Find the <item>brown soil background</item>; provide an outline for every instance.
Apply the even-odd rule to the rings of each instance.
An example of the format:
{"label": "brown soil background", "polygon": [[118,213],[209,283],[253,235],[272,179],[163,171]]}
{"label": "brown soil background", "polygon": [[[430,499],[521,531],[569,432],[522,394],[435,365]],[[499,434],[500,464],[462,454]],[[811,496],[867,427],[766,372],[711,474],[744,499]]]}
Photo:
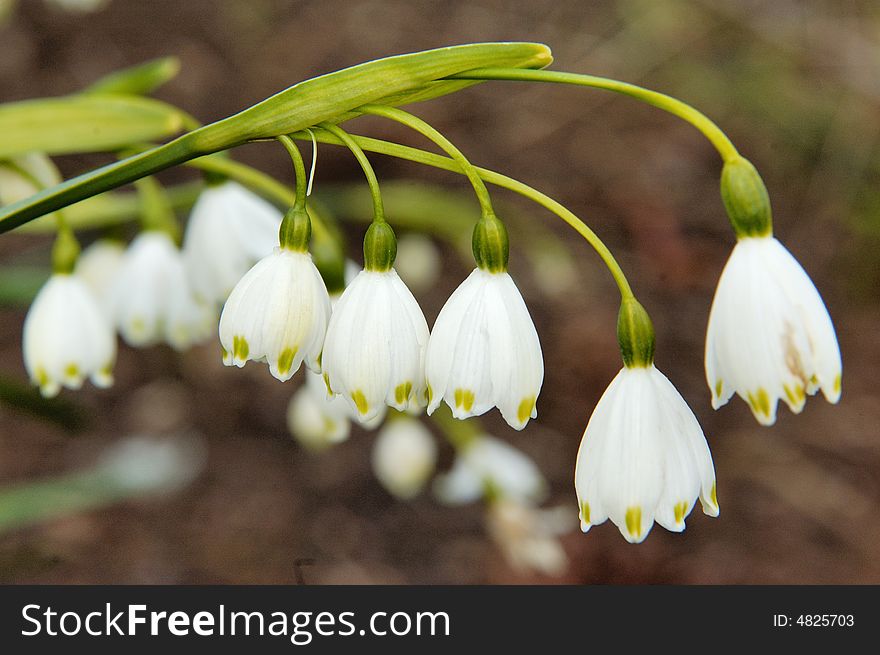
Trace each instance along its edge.
{"label": "brown soil background", "polygon": [[[713,521],[696,512],[681,536],[656,528],[642,546],[628,546],[611,524],[563,538],[572,566],[559,581],[572,583],[880,583],[880,482],[878,304],[880,217],[878,8],[870,2],[570,1],[482,2],[115,0],[95,15],[69,15],[37,0],[22,0],[0,30],[0,100],[66,94],[115,69],[169,53],[181,57],[182,73],[156,94],[207,122],[228,115],[301,79],[379,56],[475,40],[535,40],[551,45],[559,69],[613,76],[676,94],[712,115],[762,172],[774,202],[776,232],[811,273],[835,320],[844,359],[844,396],[838,407],[813,399],[799,418],[782,409],[775,428],[760,428],[739,400],[713,413],[703,378],[702,347],[712,291],[733,241],[718,194],[719,158],[695,130],[658,111],[599,91],[492,83],[414,108],[480,164],[507,172],[558,198],[593,225],[619,256],[658,328],[658,366],[674,381],[701,420],[715,457],[722,516]],[[114,389],[65,395],[89,412],[88,427],[74,434],[0,405],[0,485],[27,480],[88,464],[105,445],[132,432],[190,431],[203,435],[208,445],[208,469],[190,488],[168,499],[132,502],[0,536],[0,581],[22,583],[293,583],[303,558],[314,562],[301,571],[307,583],[483,583],[554,582],[512,572],[484,533],[481,507],[441,508],[427,494],[410,503],[395,502],[374,481],[368,464],[373,435],[357,431],[350,440],[321,457],[304,452],[287,434],[283,413],[296,382],[280,385],[259,366],[224,370],[214,343],[179,357],[164,349],[121,350]],[[576,507],[571,476],[579,439],[592,407],[620,365],[614,341],[615,293],[609,277],[588,249],[544,212],[510,198],[569,242],[578,260],[579,282],[560,299],[543,298],[516,253],[526,245],[512,234],[512,266],[543,338],[547,373],[537,423],[517,434],[492,414],[485,426],[533,456],[552,485],[552,503]],[[0,309],[0,371],[25,381],[19,345],[24,308]],[[429,324],[469,266],[447,249],[443,278],[421,299]],[[374,157],[381,179],[424,179],[466,191],[462,181],[412,165]],[[281,148],[262,143],[237,150],[235,156],[284,180],[291,175]],[[360,181],[351,158],[328,148],[319,161],[319,183]],[[0,260],[45,248],[46,240],[5,235],[0,241]],[[378,121],[363,121],[356,130],[419,145],[411,134]],[[67,176],[104,160],[92,157],[59,160]],[[190,179],[190,171],[174,171],[163,180]]]}

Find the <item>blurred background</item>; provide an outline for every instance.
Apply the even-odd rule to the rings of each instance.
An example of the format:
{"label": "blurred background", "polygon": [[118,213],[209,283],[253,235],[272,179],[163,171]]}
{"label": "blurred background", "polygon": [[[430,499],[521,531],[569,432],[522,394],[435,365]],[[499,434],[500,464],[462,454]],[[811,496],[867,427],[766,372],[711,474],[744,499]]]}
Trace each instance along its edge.
{"label": "blurred background", "polygon": [[[314,454],[292,440],[285,421],[287,403],[303,376],[281,385],[261,365],[224,369],[214,341],[179,356],[165,346],[136,351],[121,344],[113,389],[67,392],[50,404],[28,389],[21,353],[21,330],[27,304],[6,299],[0,314],[0,490],[95,467],[125,434],[186,435],[198,442],[200,468],[160,497],[134,498],[0,532],[0,583],[880,583],[880,401],[876,376],[880,366],[880,6],[872,1],[562,0],[436,2],[377,0],[128,1],[0,0],[0,102],[72,93],[113,70],[165,55],[179,56],[182,72],[155,94],[207,122],[226,116],[302,79],[381,56],[470,41],[530,40],[551,46],[557,69],[615,77],[680,96],[714,118],[762,173],[773,200],[776,233],[803,264],[822,293],[837,327],[844,363],[843,399],[837,407],[814,397],[797,418],[781,407],[775,428],[760,428],[741,400],[712,412],[703,373],[703,340],[714,287],[734,241],[718,195],[719,157],[695,129],[653,108],[597,90],[494,82],[410,108],[442,131],[476,163],[516,176],[561,201],[595,228],[615,252],[657,325],[657,363],[685,396],[703,426],[715,458],[721,516],[713,521],[695,509],[682,535],[656,528],[641,546],[629,546],[610,522],[580,534],[572,472],[581,435],[596,401],[621,364],[615,340],[617,297],[610,277],[590,249],[551,215],[499,189],[492,194],[511,212],[511,268],[532,312],[544,348],[546,373],[536,420],[518,434],[493,412],[482,421],[486,430],[532,457],[550,485],[547,506],[569,510],[573,528],[559,538],[567,562],[551,577],[511,562],[481,503],[446,508],[426,491],[410,501],[397,501],[375,480],[369,461],[374,434],[355,429],[348,441]],[[326,146],[319,156],[315,194],[344,219],[364,220],[361,173],[348,153]],[[438,239],[442,273],[418,296],[429,323],[472,265],[449,240]],[[374,155],[379,181],[415,180],[443,188],[477,217],[467,186],[457,177]],[[49,238],[12,234],[0,237],[0,264],[22,260],[48,265]],[[288,182],[292,174],[282,148],[259,144],[238,148],[232,156]],[[569,268],[559,271],[527,252],[532,223],[540,223],[565,250]],[[363,119],[351,124],[351,130],[423,147],[423,141],[395,125]],[[104,156],[57,158],[65,177],[109,160]],[[358,256],[362,223],[347,224],[349,254]],[[439,469],[449,468],[454,455],[429,422],[439,440]],[[198,179],[191,169],[162,174],[167,183]],[[389,218],[412,211],[388,198]]]}

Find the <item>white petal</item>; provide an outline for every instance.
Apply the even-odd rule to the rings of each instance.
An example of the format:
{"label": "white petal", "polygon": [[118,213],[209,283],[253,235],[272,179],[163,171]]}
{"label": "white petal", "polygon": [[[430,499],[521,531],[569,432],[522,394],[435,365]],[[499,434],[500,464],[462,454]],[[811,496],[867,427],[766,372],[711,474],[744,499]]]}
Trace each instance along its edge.
{"label": "white petal", "polygon": [[243,274],[258,260],[271,253],[278,242],[278,233],[282,216],[280,212],[271,205],[235,182],[228,181],[219,185],[207,187],[200,195],[191,213],[184,236],[183,254],[195,294],[204,301],[211,303],[224,301]]}
{"label": "white petal", "polygon": [[242,366],[247,360],[266,361],[273,376],[283,382],[292,377],[305,358],[311,367],[316,368],[330,313],[329,297],[323,282],[308,254],[289,251],[276,248],[273,253],[262,259],[250,269],[234,288],[222,312],[219,329],[221,344],[224,350],[224,364]]}
{"label": "white petal", "polygon": [[759,422],[768,426],[775,421],[777,403],[780,398],[795,412],[801,411],[807,394],[821,387],[829,400],[835,402],[839,398],[841,369],[839,349],[832,324],[821,298],[806,273],[782,245],[772,237],[742,238],[733,251],[722,274],[713,302],[707,333],[705,365],[708,382],[713,394],[713,407],[721,406],[734,391],[747,401]]}
{"label": "white petal", "polygon": [[32,381],[40,386],[42,393],[47,396],[57,395],[61,386],[75,389],[80,388],[85,378],[90,377],[100,386],[108,386],[112,381],[112,369],[116,353],[116,343],[112,329],[89,288],[77,276],[54,274],[37,295],[26,317],[23,329],[23,351],[26,367]]}
{"label": "white petal", "polygon": [[416,396],[424,386],[424,356],[429,330],[420,307],[392,268],[386,272],[362,271],[348,286],[337,303],[332,314],[324,347],[323,367],[333,391],[345,397],[360,420],[368,422],[384,411],[386,405],[405,411],[411,402],[418,403]]}
{"label": "white petal", "polygon": [[372,452],[372,464],[375,475],[386,490],[401,499],[409,499],[414,497],[420,492],[428,478],[433,473],[437,456],[436,444],[432,435],[418,420],[401,417],[389,422],[378,434]]}
{"label": "white petal", "polygon": [[684,521],[699,496],[707,513],[716,517],[718,510],[715,494],[715,479],[711,456],[700,426],[682,397],[663,374],[652,367],[621,370],[603,394],[589,421],[578,453],[575,482],[583,531],[610,518],[629,542],[636,543],[645,539],[655,520],[670,531],[684,530]]}

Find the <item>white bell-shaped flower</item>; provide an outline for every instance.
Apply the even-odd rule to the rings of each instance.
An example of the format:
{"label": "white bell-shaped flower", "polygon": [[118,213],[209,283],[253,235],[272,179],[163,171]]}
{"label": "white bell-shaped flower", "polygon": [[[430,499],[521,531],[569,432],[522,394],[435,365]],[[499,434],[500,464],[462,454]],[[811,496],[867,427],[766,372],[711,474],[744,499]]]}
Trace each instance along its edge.
{"label": "white bell-shaped flower", "polygon": [[112,312],[119,332],[128,344],[137,347],[149,346],[163,341],[180,351],[203,341],[209,336],[216,319],[213,309],[196,299],[191,290],[180,252],[169,235],[161,231],[150,230],[141,233],[133,241],[126,252],[111,293]]}
{"label": "white bell-shaped flower", "polygon": [[225,365],[243,367],[247,360],[267,362],[272,375],[283,382],[290,379],[304,362],[312,371],[321,372],[321,355],[331,310],[328,291],[309,253],[276,247],[273,252],[256,263],[236,285],[225,304],[220,320],[219,331]]}
{"label": "white bell-shaped flower", "polygon": [[515,501],[536,503],[542,501],[547,492],[547,483],[540,471],[532,460],[522,452],[502,441],[490,436],[482,435],[475,438],[460,449],[451,470],[435,480],[434,491],[439,500],[446,504],[454,505],[472,502],[488,494],[495,498],[505,498]]}
{"label": "white bell-shaped flower", "polygon": [[194,292],[199,299],[211,303],[223,303],[236,284],[254,263],[271,253],[277,244],[282,214],[272,205],[236,182],[226,181],[202,191],[193,208],[184,234],[182,252]]}
{"label": "white bell-shaped flower", "polygon": [[112,322],[113,318],[113,288],[125,254],[125,247],[118,241],[107,239],[100,239],[89,246],[80,254],[76,262],[74,273],[87,284],[104,312]]}
{"label": "white bell-shaped flower", "polygon": [[435,441],[429,430],[419,420],[403,416],[389,420],[377,436],[372,453],[372,465],[374,473],[381,484],[388,492],[400,499],[408,500],[419,494],[436,467],[437,449]]}
{"label": "white bell-shaped flower", "polygon": [[424,359],[429,336],[428,326],[418,303],[394,269],[384,271],[362,270],[345,290],[335,306],[328,328],[322,363],[328,385],[334,393],[340,394],[349,402],[360,421],[368,421],[384,410],[385,405],[404,411],[414,404],[422,404],[425,393],[424,372]]}
{"label": "white bell-shaped flower", "polygon": [[310,450],[320,451],[348,439],[351,430],[350,413],[347,403],[340,397],[329,394],[327,390],[321,374],[306,370],[305,382],[292,397],[289,403],[287,413],[287,426],[294,438]]}
{"label": "white bell-shaped flower", "polygon": [[522,296],[507,272],[493,273],[477,267],[447,300],[435,323],[428,346],[426,364],[430,415],[444,399],[457,419],[483,414],[496,405],[509,425],[519,431],[537,414],[535,405],[543,381],[544,369],[542,353],[538,335]]}
{"label": "white bell-shaped flower", "polygon": [[604,392],[591,416],[579,448],[575,473],[575,483],[580,512],[581,528],[584,532],[610,518],[628,542],[637,543],[645,539],[655,521],[670,531],[684,531],[686,519],[699,496],[705,514],[716,517],[719,511],[716,496],[714,465],[705,437],[692,411],[670,381],[652,365],[622,369]]}
{"label": "white bell-shaped flower", "polygon": [[42,394],[49,398],[59,393],[61,386],[78,389],[87,377],[98,387],[107,388],[113,383],[112,371],[116,354],[116,343],[113,329],[86,284],[76,276],[67,274],[53,274],[41,289],[34,300],[25,319],[23,333],[23,351],[26,368],[33,383],[39,385]]}
{"label": "white bell-shaped flower", "polygon": [[740,238],[721,275],[710,314],[706,339],[705,366],[714,409],[723,406],[735,392],[746,401],[760,424],[770,425],[775,422],[778,399],[782,399],[796,413],[802,410],[807,394],[814,394],[820,388],[828,402],[836,403],[840,399],[842,365],[839,347],[830,316],[815,286],[795,258],[773,236]]}

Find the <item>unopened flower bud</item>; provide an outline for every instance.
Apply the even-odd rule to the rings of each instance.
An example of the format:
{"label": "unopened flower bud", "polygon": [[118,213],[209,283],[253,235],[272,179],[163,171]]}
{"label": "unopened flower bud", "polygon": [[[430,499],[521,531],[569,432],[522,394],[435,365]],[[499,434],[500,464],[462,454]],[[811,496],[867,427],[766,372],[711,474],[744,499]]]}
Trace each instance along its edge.
{"label": "unopened flower bud", "polygon": [[772,234],[772,212],[768,193],[763,181],[754,166],[746,158],[738,157],[724,163],[721,179],[721,196],[731,223],[738,237],[759,236],[768,236]]}

